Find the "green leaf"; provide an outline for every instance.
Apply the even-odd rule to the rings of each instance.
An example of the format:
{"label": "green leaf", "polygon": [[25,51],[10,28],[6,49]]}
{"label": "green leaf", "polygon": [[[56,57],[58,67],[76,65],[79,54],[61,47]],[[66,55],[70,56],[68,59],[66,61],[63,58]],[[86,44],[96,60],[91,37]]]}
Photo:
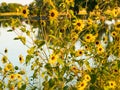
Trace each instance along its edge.
{"label": "green leaf", "polygon": [[33,57],[32,55],[27,55],[26,58],[26,66],[28,64]]}
{"label": "green leaf", "polygon": [[27,53],[30,55],[34,54],[35,48],[36,47],[31,47],[28,51],[27,49]]}
{"label": "green leaf", "polygon": [[59,59],[57,60],[59,64],[64,65],[64,61],[61,59]]}
{"label": "green leaf", "polygon": [[30,31],[26,31],[26,35],[30,36]]}
{"label": "green leaf", "polygon": [[9,29],[11,30],[7,30],[7,32],[12,32],[14,30]]}
{"label": "green leaf", "polygon": [[42,47],[45,43],[45,41],[43,40],[36,40],[34,41],[35,43],[38,47],[38,48]]}
{"label": "green leaf", "polygon": [[20,38],[19,37],[15,37],[14,40],[19,40]]}
{"label": "green leaf", "polygon": [[51,67],[50,63],[47,63],[45,66],[46,69],[50,69]]}
{"label": "green leaf", "polygon": [[14,40],[21,40],[21,41],[25,46],[26,42],[26,38],[22,36],[17,36],[19,37],[15,37]]}
{"label": "green leaf", "polygon": [[120,61],[118,61],[118,67],[120,70]]}
{"label": "green leaf", "polygon": [[53,38],[54,39],[58,39],[53,35],[49,35],[49,37]]}
{"label": "green leaf", "polygon": [[18,90],[26,90],[26,84],[23,84],[21,88]]}
{"label": "green leaf", "polygon": [[66,86],[62,89],[64,90],[68,90],[68,88],[70,87]]}
{"label": "green leaf", "polygon": [[55,82],[53,79],[50,79],[49,82],[49,86],[50,88],[54,86]]}
{"label": "green leaf", "polygon": [[22,75],[26,74],[25,73],[25,71],[19,71],[18,73]]}
{"label": "green leaf", "polygon": [[90,90],[96,90],[95,86],[90,86]]}
{"label": "green leaf", "polygon": [[95,82],[97,78],[96,74],[92,74],[90,75],[91,77],[91,83],[95,83]]}
{"label": "green leaf", "polygon": [[15,70],[18,70],[20,68],[17,66],[15,66]]}
{"label": "green leaf", "polygon": [[2,71],[2,67],[0,67],[0,73]]}
{"label": "green leaf", "polygon": [[20,39],[23,44],[25,45],[26,43],[26,38],[25,37],[21,37]]}
{"label": "green leaf", "polygon": [[23,26],[20,30],[23,32],[27,31],[26,30],[25,26],[24,28]]}
{"label": "green leaf", "polygon": [[109,86],[104,86],[104,90],[110,90]]}

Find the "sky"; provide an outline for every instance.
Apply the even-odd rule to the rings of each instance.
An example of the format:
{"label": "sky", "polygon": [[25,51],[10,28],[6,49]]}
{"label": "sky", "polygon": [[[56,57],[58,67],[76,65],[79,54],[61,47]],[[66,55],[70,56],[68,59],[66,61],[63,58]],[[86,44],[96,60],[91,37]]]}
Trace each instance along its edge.
{"label": "sky", "polygon": [[0,0],[0,3],[4,2],[11,3],[19,3],[24,5],[28,4],[27,5],[35,0]]}
{"label": "sky", "polygon": [[[7,30],[11,29],[8,27],[9,28],[4,28],[0,27],[0,53],[3,53],[4,53],[4,49],[7,48],[8,50],[8,57],[12,63],[13,61],[14,64],[18,64],[19,63],[18,61],[18,57],[21,53],[25,58],[26,52],[27,49],[29,49],[25,46],[19,41],[13,40],[16,36],[17,35],[13,32],[7,32]],[[35,0],[0,0],[0,3],[4,2],[11,3],[19,3],[25,5],[27,5],[33,1]],[[0,60],[2,57],[2,55],[0,54]],[[1,66],[1,61],[0,64]]]}

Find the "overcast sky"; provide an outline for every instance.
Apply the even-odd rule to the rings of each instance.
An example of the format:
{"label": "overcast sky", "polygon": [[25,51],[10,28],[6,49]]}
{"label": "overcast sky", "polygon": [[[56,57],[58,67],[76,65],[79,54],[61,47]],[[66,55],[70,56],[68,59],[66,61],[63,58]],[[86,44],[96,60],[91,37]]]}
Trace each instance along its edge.
{"label": "overcast sky", "polygon": [[0,4],[2,2],[15,3],[19,3],[25,5],[30,3],[34,1],[35,0],[0,0]]}
{"label": "overcast sky", "polygon": [[[1,53],[5,53],[4,52],[4,49],[7,48],[8,50],[8,57],[12,63],[18,65],[19,64],[18,57],[21,53],[24,57],[26,54],[26,50],[29,49],[25,46],[19,41],[13,40],[16,36],[17,35],[13,32],[7,32],[7,30],[11,29],[9,28],[4,28],[0,27],[0,53]],[[35,0],[0,0],[0,5],[2,2],[13,3],[19,3],[24,5],[28,4],[27,5]],[[0,59],[1,61],[2,55],[1,54],[0,55]],[[1,62],[0,61],[0,66],[1,66]]]}

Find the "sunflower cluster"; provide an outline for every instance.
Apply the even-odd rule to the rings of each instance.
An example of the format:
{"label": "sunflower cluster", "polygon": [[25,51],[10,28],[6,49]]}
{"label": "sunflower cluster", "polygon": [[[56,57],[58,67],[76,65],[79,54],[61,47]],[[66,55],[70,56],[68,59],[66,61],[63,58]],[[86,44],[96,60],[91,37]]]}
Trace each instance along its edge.
{"label": "sunflower cluster", "polygon": [[[11,26],[11,30],[8,31],[17,33],[18,36],[15,37],[15,40],[20,40],[23,44],[27,46],[28,48],[26,56],[20,54],[16,60],[20,65],[16,66],[9,60],[8,55],[8,51],[6,48],[2,54],[1,61],[2,65],[0,67],[1,80],[0,81],[0,88],[4,89],[5,88],[12,90],[18,89],[19,90],[120,90],[120,30],[120,0],[82,0],[36,0],[28,6],[22,6],[16,9],[15,13],[11,12],[3,13],[5,12],[0,13],[0,16],[5,15],[9,16],[10,14],[14,16],[10,18]],[[30,24],[30,28],[28,29],[26,24]],[[7,6],[4,4],[3,2],[3,6]],[[7,80],[7,85],[5,84]],[[8,17],[5,18],[8,20]]]}

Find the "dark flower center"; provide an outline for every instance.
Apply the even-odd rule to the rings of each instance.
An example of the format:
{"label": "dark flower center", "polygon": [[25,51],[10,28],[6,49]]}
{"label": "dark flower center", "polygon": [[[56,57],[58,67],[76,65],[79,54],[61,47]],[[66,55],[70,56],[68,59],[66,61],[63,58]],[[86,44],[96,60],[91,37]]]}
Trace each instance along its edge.
{"label": "dark flower center", "polygon": [[89,77],[85,78],[89,80]]}
{"label": "dark flower center", "polygon": [[87,36],[87,39],[90,39],[90,36]]}
{"label": "dark flower center", "polygon": [[99,51],[103,50],[101,49],[103,48],[99,48]]}
{"label": "dark flower center", "polygon": [[22,59],[20,56],[19,60],[21,61]]}
{"label": "dark flower center", "polygon": [[11,76],[11,78],[14,78],[14,76]]}
{"label": "dark flower center", "polygon": [[7,53],[7,49],[6,48],[4,52]]}
{"label": "dark flower center", "polygon": [[120,24],[119,25],[118,23],[117,28],[120,28]]}
{"label": "dark flower center", "polygon": [[85,46],[86,49],[89,47]]}
{"label": "dark flower center", "polygon": [[73,40],[76,40],[75,36],[74,38],[73,36]]}
{"label": "dark flower center", "polygon": [[79,51],[79,54],[82,54],[82,51]]}
{"label": "dark flower center", "polygon": [[42,25],[44,25],[44,22],[41,22]]}
{"label": "dark flower center", "polygon": [[54,56],[50,59],[54,60],[56,58]]}
{"label": "dark flower center", "polygon": [[51,16],[52,17],[56,16],[55,15],[52,11]]}
{"label": "dark flower center", "polygon": [[83,84],[82,82],[81,87],[85,85]]}
{"label": "dark flower center", "polygon": [[100,42],[96,41],[96,45],[100,44],[98,43]]}
{"label": "dark flower center", "polygon": [[115,33],[112,34],[115,36]]}
{"label": "dark flower center", "polygon": [[118,72],[119,71],[115,69],[114,72]]}
{"label": "dark flower center", "polygon": [[74,31],[77,33],[80,31],[76,30]]}
{"label": "dark flower center", "polygon": [[111,83],[111,86],[113,86],[113,83]]}
{"label": "dark flower center", "polygon": [[60,29],[60,32],[63,33],[64,31],[64,29]]}
{"label": "dark flower center", "polygon": [[75,66],[73,69],[74,70],[76,70]]}
{"label": "dark flower center", "polygon": [[77,23],[78,26],[81,26],[81,23]]}
{"label": "dark flower center", "polygon": [[23,14],[26,14],[26,10],[23,10]]}

